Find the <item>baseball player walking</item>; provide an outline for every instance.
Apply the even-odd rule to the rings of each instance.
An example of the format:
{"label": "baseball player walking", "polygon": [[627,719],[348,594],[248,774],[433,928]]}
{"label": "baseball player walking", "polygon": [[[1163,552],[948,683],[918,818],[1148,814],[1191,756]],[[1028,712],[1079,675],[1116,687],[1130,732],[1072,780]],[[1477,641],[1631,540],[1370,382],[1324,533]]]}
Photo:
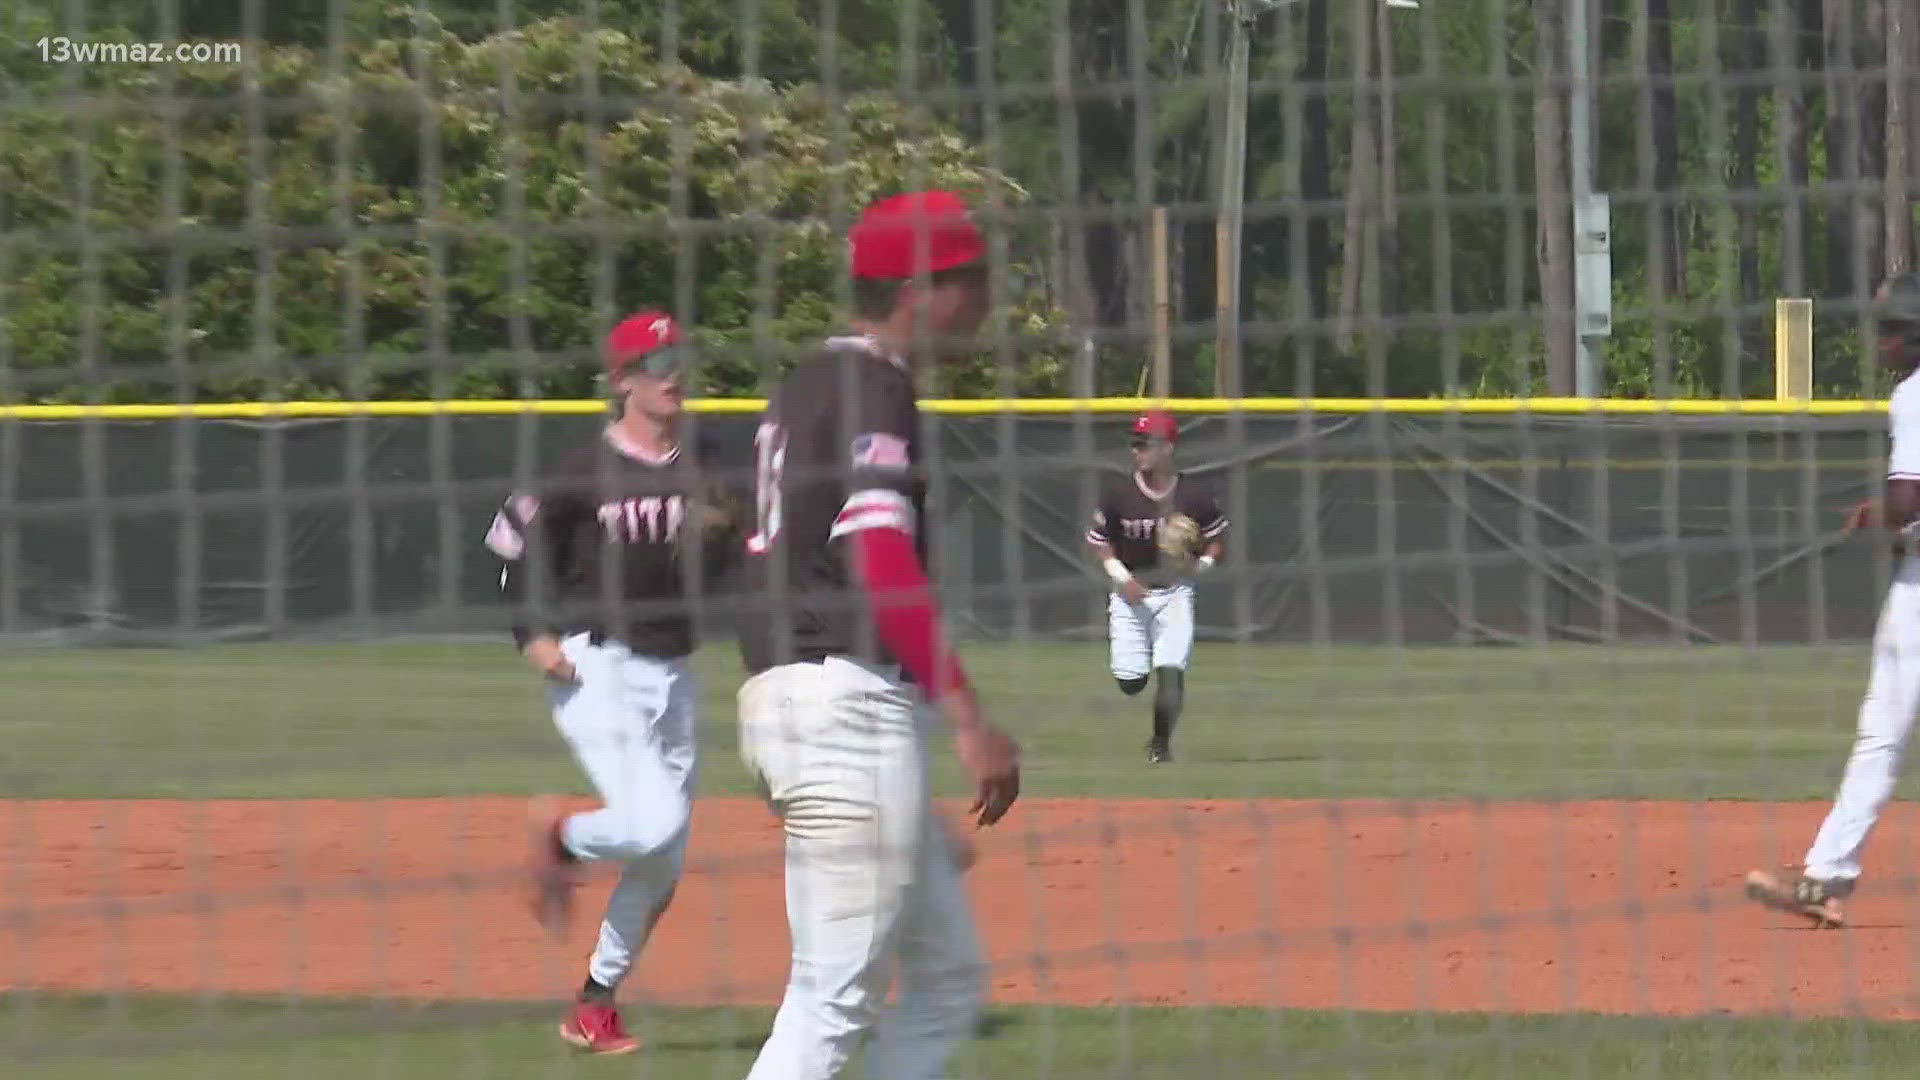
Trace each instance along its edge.
{"label": "baseball player walking", "polygon": [[[988,308],[985,244],[959,196],[934,190],[889,198],[869,208],[849,235],[856,308],[852,336],[835,338],[789,373],[775,391],[756,435],[756,530],[748,542],[746,581],[770,604],[766,619],[748,620],[740,642],[749,677],[739,692],[740,753],[784,825],[786,849],[786,902],[793,952],[789,986],[749,1080],[833,1080],[871,1032],[864,1074],[870,1080],[933,1080],[975,1021],[983,995],[984,959],[952,838],[931,805],[926,744],[943,712],[961,761],[976,784],[975,824],[988,826],[1004,815],[1019,793],[1018,749],[983,717],[961,664],[945,641],[927,573],[924,476],[912,360],[968,347]],[[896,976],[898,998],[883,1016],[881,1007]]]}
{"label": "baseball player walking", "polygon": [[1901,558],[1881,611],[1873,640],[1869,683],[1857,717],[1857,733],[1835,801],[1806,855],[1803,871],[1777,874],[1755,869],[1746,879],[1747,896],[1767,906],[1804,916],[1819,926],[1843,926],[1842,902],[1853,890],[1862,871],[1860,855],[1894,787],[1920,704],[1920,558],[1920,469],[1920,349],[1920,276],[1904,273],[1885,282],[1877,294],[1878,342],[1883,364],[1901,378],[1890,401],[1890,450],[1884,500],[1855,507],[1846,523],[1848,531],[1864,527],[1890,531]]}
{"label": "baseball player walking", "polygon": [[1173,464],[1179,429],[1174,416],[1154,409],[1138,416],[1129,437],[1134,467],[1125,477],[1106,483],[1086,538],[1110,582],[1109,623],[1111,672],[1124,695],[1138,695],[1152,676],[1157,682],[1148,757],[1154,764],[1171,761],[1171,738],[1183,707],[1184,677],[1193,644],[1193,576],[1211,568],[1222,555],[1228,522],[1214,495],[1198,479],[1178,473]]}
{"label": "baseball player walking", "polygon": [[679,439],[685,365],[690,356],[671,317],[651,311],[622,321],[607,340],[606,358],[620,413],[594,440],[561,458],[533,493],[514,495],[496,515],[485,542],[502,559],[501,590],[520,609],[513,634],[526,658],[545,676],[555,723],[604,804],[592,812],[558,816],[536,806],[532,875],[536,916],[552,930],[565,924],[578,864],[608,860],[625,865],[607,907],[583,989],[559,1031],[564,1040],[592,1053],[626,1053],[640,1045],[623,1027],[614,996],[673,894],[682,870],[696,766],[694,681],[685,661],[695,644],[686,595],[711,575],[731,547],[715,524],[719,511]]}

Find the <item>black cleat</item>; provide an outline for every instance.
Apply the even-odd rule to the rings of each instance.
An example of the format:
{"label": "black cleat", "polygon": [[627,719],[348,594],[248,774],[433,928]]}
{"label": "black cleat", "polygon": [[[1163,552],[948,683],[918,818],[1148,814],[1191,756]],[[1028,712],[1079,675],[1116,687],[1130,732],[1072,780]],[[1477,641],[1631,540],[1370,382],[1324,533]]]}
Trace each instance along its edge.
{"label": "black cleat", "polygon": [[1797,873],[1776,874],[1756,869],[1748,874],[1745,881],[1745,892],[1749,898],[1767,907],[1796,914],[1808,919],[1818,928],[1842,928],[1845,924],[1841,901],[1851,891],[1852,881],[1822,881]]}
{"label": "black cleat", "polygon": [[1155,764],[1169,763],[1173,760],[1169,745],[1164,740],[1154,739],[1147,744],[1146,750],[1149,762]]}

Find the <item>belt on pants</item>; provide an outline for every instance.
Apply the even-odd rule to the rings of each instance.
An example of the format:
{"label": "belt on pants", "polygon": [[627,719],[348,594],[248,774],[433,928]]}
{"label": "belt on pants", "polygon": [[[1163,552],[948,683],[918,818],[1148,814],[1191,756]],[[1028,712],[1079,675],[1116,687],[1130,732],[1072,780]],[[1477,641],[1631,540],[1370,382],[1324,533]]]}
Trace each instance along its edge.
{"label": "belt on pants", "polygon": [[[842,654],[808,654],[792,658],[786,663],[795,664],[824,665],[827,660],[834,656],[840,656],[851,661],[864,664],[875,664],[879,662]],[[904,685],[917,685],[911,674],[896,664],[891,666],[898,668],[897,680]]]}

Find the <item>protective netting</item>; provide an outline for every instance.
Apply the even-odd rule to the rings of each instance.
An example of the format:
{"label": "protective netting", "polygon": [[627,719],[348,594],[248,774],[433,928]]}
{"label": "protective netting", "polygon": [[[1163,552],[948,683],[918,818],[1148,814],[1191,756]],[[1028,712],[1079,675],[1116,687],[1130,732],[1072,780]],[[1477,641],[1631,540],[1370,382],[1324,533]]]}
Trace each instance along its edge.
{"label": "protective netting", "polygon": [[[1844,508],[1879,491],[1886,449],[1883,411],[1432,410],[1406,400],[1461,395],[1771,398],[1777,346],[1810,360],[1818,397],[1882,395],[1864,298],[1912,259],[1914,12],[1893,0],[1222,2],[1211,0],[242,0],[28,0],[0,18],[0,550],[0,1061],[28,1076],[573,1075],[551,1026],[580,985],[612,875],[593,875],[564,944],[545,939],[524,911],[525,795],[589,790],[581,735],[549,721],[549,687],[512,650],[497,558],[482,542],[496,511],[606,424],[600,341],[623,314],[662,307],[686,323],[703,356],[685,436],[734,487],[749,483],[757,413],[723,401],[766,395],[789,364],[847,325],[846,227],[877,196],[930,185],[966,191],[988,236],[994,309],[977,354],[926,373],[928,448],[933,579],[987,711],[1025,746],[1026,792],[966,877],[986,959],[986,1012],[945,1076],[1024,1076],[1690,1076],[1912,1075],[1915,816],[1896,801],[1879,826],[1846,934],[1801,935],[1740,898],[1742,872],[1800,858],[1825,803],[1841,766],[1892,561],[1886,545],[1841,534]],[[692,602],[705,646],[688,663],[702,778],[678,892],[640,870],[630,898],[674,897],[621,997],[656,1075],[745,1076],[788,978],[788,870],[739,741],[735,630],[767,617],[769,599],[724,580]],[[1231,525],[1222,562],[1201,578],[1171,762],[1141,753],[1168,682],[1115,686],[1108,587],[1083,539],[1102,480],[1126,474],[1129,407],[1075,404],[1145,394],[1295,400],[1181,407],[1180,464],[1214,487]],[[963,999],[971,971],[954,935],[921,934],[900,969],[908,990]],[[573,398],[569,409],[404,411],[382,402]],[[190,403],[318,401],[295,417],[202,418]],[[1775,337],[1776,298],[1814,301],[1811,342]],[[928,741],[939,795],[967,791],[942,739]],[[989,396],[1057,399],[1035,408],[978,407]]]}

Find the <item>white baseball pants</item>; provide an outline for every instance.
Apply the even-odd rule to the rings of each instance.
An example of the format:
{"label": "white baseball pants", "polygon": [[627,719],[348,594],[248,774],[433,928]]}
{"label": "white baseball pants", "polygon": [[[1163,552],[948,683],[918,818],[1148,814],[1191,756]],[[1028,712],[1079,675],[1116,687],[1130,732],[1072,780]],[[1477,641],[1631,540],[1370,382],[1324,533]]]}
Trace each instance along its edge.
{"label": "white baseball pants", "polygon": [[[739,690],[740,753],[785,827],[786,901],[793,952],[790,979],[770,1034],[749,1075],[749,1080],[832,1080],[842,1074],[859,1044],[871,1032],[864,1073],[868,1080],[936,1080],[952,1052],[971,1031],[984,998],[985,964],[963,878],[930,801],[926,737],[939,727],[916,691],[902,685],[894,671],[845,658],[780,666],[751,677]],[[897,969],[899,988],[890,1011],[881,1008]]]}
{"label": "white baseball pants", "polygon": [[1124,680],[1146,678],[1154,668],[1171,667],[1184,671],[1189,663],[1193,640],[1193,592],[1190,584],[1184,583],[1151,590],[1140,604],[1132,604],[1117,592],[1110,596],[1109,612],[1110,666],[1114,678]]}
{"label": "white baseball pants", "polygon": [[684,660],[643,656],[612,640],[595,645],[586,634],[565,638],[561,648],[578,672],[575,683],[549,685],[554,721],[603,802],[601,809],[567,817],[560,836],[567,849],[583,861],[624,861],[627,865],[609,900],[588,972],[595,981],[613,988],[626,976],[675,890],[683,868],[696,775],[695,710],[699,692]]}
{"label": "white baseball pants", "polygon": [[1920,559],[1906,557],[1900,563],[1882,609],[1875,632],[1869,683],[1858,713],[1856,737],[1835,802],[1806,857],[1806,876],[1825,881],[1853,882],[1861,875],[1860,854],[1879,816],[1894,790],[1916,715],[1920,710]]}

